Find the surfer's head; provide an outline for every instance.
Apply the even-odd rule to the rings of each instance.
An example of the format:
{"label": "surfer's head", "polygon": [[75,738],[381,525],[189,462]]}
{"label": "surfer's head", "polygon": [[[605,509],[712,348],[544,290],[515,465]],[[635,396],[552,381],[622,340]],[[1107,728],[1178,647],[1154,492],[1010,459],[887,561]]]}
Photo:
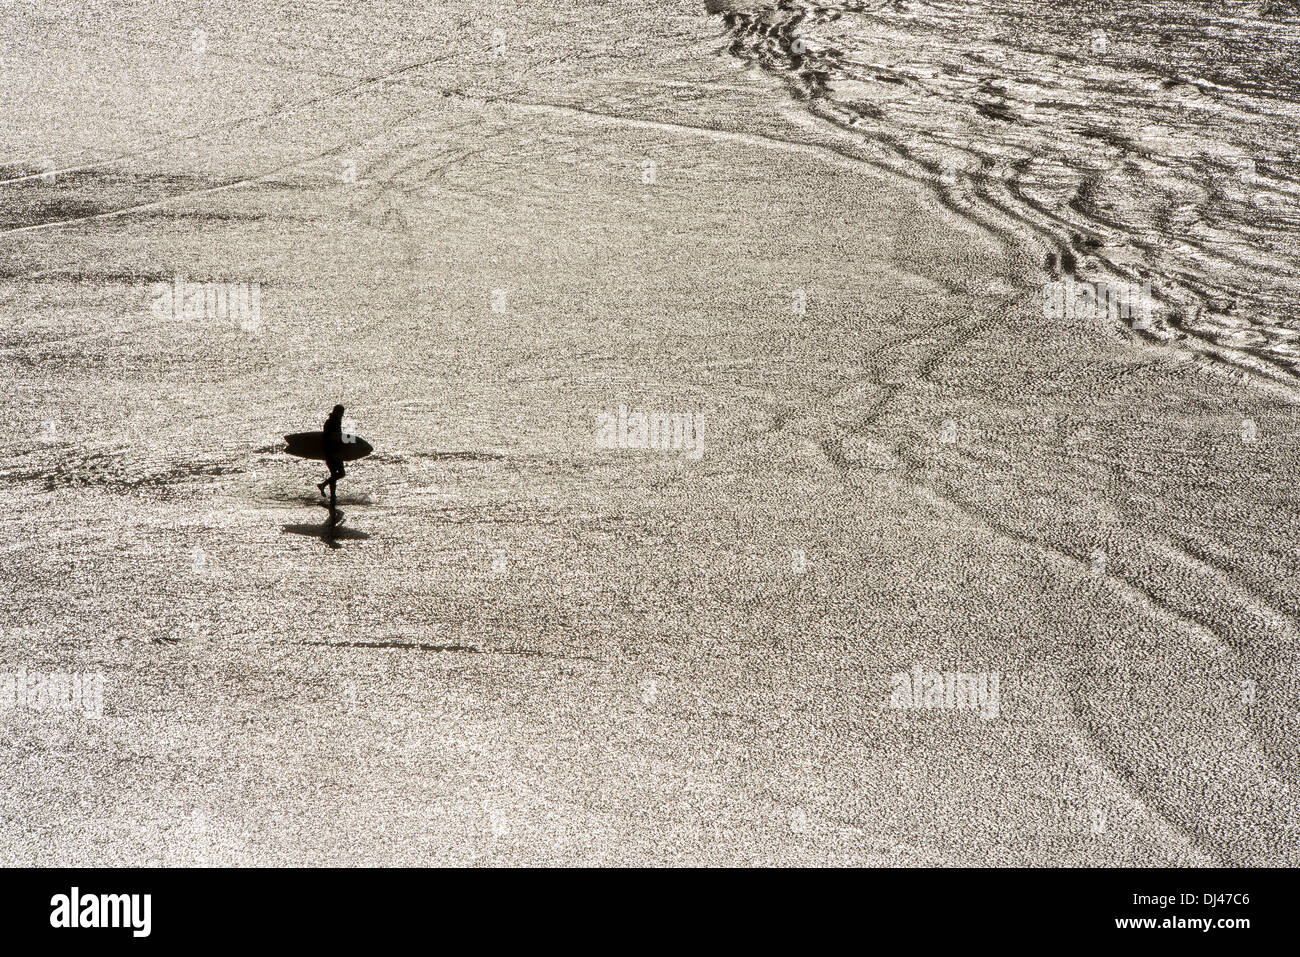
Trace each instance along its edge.
{"label": "surfer's head", "polygon": [[340,404],[334,406],[331,414],[336,417],[342,417],[345,411],[345,407]]}

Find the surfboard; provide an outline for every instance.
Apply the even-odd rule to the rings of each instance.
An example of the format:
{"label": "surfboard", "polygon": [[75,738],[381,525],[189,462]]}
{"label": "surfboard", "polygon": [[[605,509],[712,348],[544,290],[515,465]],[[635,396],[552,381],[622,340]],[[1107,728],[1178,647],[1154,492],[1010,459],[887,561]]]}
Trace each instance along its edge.
{"label": "surfboard", "polygon": [[[287,446],[285,451],[291,455],[308,459],[325,460],[325,433],[321,430],[284,435]],[[373,452],[373,448],[367,441],[356,435],[343,432],[340,458],[344,461],[351,461],[369,456]]]}

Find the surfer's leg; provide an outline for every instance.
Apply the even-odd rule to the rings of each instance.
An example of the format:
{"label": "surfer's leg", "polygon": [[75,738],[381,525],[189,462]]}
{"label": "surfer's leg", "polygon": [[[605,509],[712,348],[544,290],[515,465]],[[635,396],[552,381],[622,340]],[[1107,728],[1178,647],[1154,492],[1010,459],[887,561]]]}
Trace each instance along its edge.
{"label": "surfer's leg", "polygon": [[317,486],[321,490],[322,497],[325,493],[325,486],[328,485],[330,489],[331,500],[333,500],[337,479],[344,475],[344,470],[341,461],[336,459],[327,459],[326,463],[329,469],[330,473],[329,477]]}

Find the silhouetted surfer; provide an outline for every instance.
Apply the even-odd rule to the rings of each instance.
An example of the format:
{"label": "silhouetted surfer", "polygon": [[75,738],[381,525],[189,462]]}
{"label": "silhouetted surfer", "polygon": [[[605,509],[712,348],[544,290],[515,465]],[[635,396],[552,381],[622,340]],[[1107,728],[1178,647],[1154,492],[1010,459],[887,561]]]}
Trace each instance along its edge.
{"label": "silhouetted surfer", "polygon": [[342,428],[342,418],[345,410],[342,405],[336,405],[325,422],[323,427],[324,435],[325,459],[331,476],[317,486],[324,497],[326,484],[330,486],[331,507],[334,503],[336,481],[346,475],[342,458],[343,447]]}

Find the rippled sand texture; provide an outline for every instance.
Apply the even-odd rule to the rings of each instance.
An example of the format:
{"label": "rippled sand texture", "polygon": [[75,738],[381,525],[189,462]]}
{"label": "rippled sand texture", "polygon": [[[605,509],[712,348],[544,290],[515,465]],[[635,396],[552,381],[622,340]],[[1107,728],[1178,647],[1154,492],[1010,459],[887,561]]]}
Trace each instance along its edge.
{"label": "rippled sand texture", "polygon": [[1098,281],[1150,283],[1158,308],[1146,336],[1193,350],[1207,361],[1249,370],[1296,390],[1300,359],[1300,266],[1300,7],[1285,3],[1205,2],[1026,3],[995,0],[928,2],[881,0],[825,6],[795,1],[776,7],[740,5],[727,15],[732,52],[770,70],[816,115],[847,130],[876,161],[910,177],[939,184],[951,207],[1047,242],[1052,272]]}
{"label": "rippled sand texture", "polygon": [[[627,5],[229,5],[27,6],[0,23],[0,356],[3,409],[0,671],[103,673],[103,716],[15,708],[0,713],[0,863],[1297,864],[1297,417],[1283,335],[1250,310],[1251,348],[1167,315],[1151,334],[1110,320],[1043,319],[1044,283],[1120,262],[1120,243],[1157,276],[1185,252],[1098,223],[1104,196],[1192,175],[1149,170],[1067,201],[1086,137],[1047,145],[1050,122],[1006,124],[1009,179],[947,173],[919,131],[928,85],[945,83],[944,56],[997,50],[964,33],[899,64],[915,23],[880,9],[878,42],[829,12],[786,10],[755,36],[753,14]],[[322,469],[278,452],[281,434],[316,427],[337,400],[377,450],[339,485],[346,521],[331,538],[313,485]],[[703,454],[601,448],[594,423],[620,406],[703,417]],[[997,676],[997,712],[891,707],[896,677],[914,668]],[[173,315],[158,302],[176,280],[259,290],[259,314]],[[794,29],[859,73],[855,128],[839,73],[816,81],[784,51]],[[1277,250],[1261,239],[1233,280],[1270,303],[1289,293]],[[1023,79],[1007,56],[987,68],[1007,89],[986,111],[1024,114]],[[993,160],[995,138],[953,128],[963,154]],[[1188,283],[1227,288],[1218,261],[1182,266]],[[1232,135],[1282,141],[1267,117],[1232,122]],[[1259,162],[1272,190],[1290,195],[1285,163]],[[1218,224],[1273,237],[1264,212]],[[960,99],[957,79],[934,102]]]}

